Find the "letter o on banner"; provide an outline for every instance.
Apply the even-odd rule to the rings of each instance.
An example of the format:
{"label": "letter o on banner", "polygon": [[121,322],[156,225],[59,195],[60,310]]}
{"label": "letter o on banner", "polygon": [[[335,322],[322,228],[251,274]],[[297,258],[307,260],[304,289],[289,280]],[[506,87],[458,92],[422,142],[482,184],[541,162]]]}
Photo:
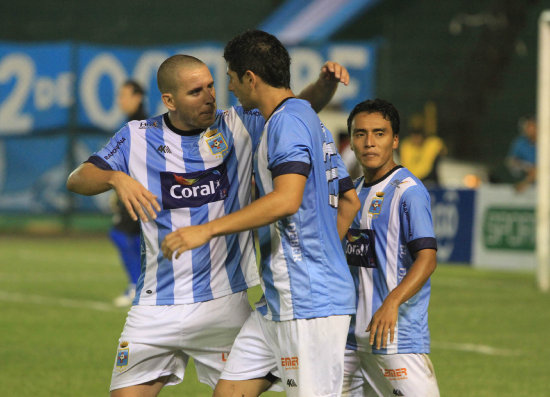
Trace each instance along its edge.
{"label": "letter o on banner", "polygon": [[118,59],[112,55],[103,52],[91,61],[83,72],[80,85],[80,95],[85,112],[92,123],[106,129],[113,129],[119,127],[123,119],[123,115],[114,100],[110,109],[105,109],[100,99],[99,84],[102,77],[105,76],[111,79],[113,88],[113,99],[117,94],[117,90],[124,82],[127,78],[127,74]]}

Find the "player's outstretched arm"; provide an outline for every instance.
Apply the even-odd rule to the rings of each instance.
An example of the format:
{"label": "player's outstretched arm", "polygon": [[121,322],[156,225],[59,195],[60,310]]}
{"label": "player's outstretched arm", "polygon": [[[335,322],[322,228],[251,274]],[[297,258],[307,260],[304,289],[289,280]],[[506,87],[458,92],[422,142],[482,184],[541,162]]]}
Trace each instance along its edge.
{"label": "player's outstretched arm", "polygon": [[298,174],[283,174],[273,179],[275,189],[270,193],[260,198],[238,211],[204,224],[181,228],[167,235],[161,246],[164,256],[171,259],[175,252],[177,258],[184,252],[205,244],[214,237],[240,232],[260,227],[274,222],[282,218],[296,213],[300,207],[306,182],[306,177]]}
{"label": "player's outstretched arm", "polygon": [[102,193],[112,188],[116,190],[118,197],[125,206],[131,216],[134,220],[138,220],[138,214],[141,219],[146,221],[148,217],[152,219],[156,219],[156,212],[161,210],[160,206],[156,199],[157,197],[149,191],[141,184],[123,172],[117,171],[103,170],[90,163],[83,163],[69,175],[66,186],[69,191],[88,196]]}
{"label": "player's outstretched arm", "polygon": [[368,326],[366,331],[371,333],[369,342],[371,346],[375,344],[377,349],[383,348],[387,347],[388,333],[390,338],[390,342],[394,342],[395,326],[397,322],[399,306],[417,293],[427,281],[431,275],[435,270],[437,263],[435,249],[424,249],[417,252],[415,260],[407,274],[394,290],[390,292],[380,307],[373,316]]}
{"label": "player's outstretched arm", "polygon": [[342,240],[347,232],[361,206],[361,203],[354,188],[340,194],[338,202],[337,223],[337,227],[340,240]]}
{"label": "player's outstretched arm", "polygon": [[321,111],[330,101],[334,95],[340,82],[347,86],[349,82],[349,74],[346,68],[336,62],[328,61],[322,67],[318,80],[309,85],[301,91],[298,97],[307,100],[311,103],[313,109],[317,112]]}

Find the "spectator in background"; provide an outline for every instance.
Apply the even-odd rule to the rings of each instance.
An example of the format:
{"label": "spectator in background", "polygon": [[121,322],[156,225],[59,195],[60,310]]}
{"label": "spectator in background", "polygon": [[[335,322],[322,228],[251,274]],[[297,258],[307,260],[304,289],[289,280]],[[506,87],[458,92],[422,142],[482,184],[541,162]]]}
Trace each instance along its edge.
{"label": "spectator in background", "polygon": [[[136,285],[141,272],[140,245],[140,228],[139,221],[134,221],[129,214],[125,207],[119,199],[115,192],[111,195],[111,207],[113,211],[113,225],[109,233],[111,239],[118,250],[123,265],[128,276],[128,285],[124,293],[114,299],[114,305],[118,307],[130,306],[134,298]],[[117,102],[120,109],[126,116],[126,121],[146,119],[144,100],[145,91],[140,84],[133,80],[127,80],[120,88],[118,93]]]}
{"label": "spectator in background", "polygon": [[534,183],[536,178],[536,151],[537,129],[536,120],[534,116],[528,116],[521,119],[519,125],[521,133],[512,143],[506,161],[507,168],[515,180],[515,188],[519,193]]}
{"label": "spectator in background", "polygon": [[438,170],[438,164],[440,160],[447,152],[446,146],[441,138],[435,135],[427,134],[422,117],[417,115],[412,117],[409,124],[410,132],[409,136],[402,140],[400,146],[400,161],[403,166],[407,168],[428,187],[433,186],[437,186],[440,184]]}

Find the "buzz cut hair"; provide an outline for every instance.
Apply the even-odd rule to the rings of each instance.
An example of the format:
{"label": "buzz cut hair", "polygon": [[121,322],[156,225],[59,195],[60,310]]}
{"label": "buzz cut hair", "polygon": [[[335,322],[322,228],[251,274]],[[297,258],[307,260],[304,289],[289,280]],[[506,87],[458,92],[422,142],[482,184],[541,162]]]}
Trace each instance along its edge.
{"label": "buzz cut hair", "polygon": [[174,93],[178,88],[177,75],[178,71],[183,68],[196,66],[205,65],[203,61],[193,56],[184,54],[177,54],[166,59],[160,66],[157,73],[157,85],[161,94],[168,93]]}

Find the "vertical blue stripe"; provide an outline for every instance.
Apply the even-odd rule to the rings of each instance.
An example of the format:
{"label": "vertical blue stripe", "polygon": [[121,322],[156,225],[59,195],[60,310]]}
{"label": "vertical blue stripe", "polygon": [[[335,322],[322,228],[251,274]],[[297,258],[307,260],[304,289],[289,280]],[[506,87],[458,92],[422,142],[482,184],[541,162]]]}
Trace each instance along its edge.
{"label": "vertical blue stripe", "polygon": [[[242,285],[247,284],[241,266],[242,252],[242,248],[239,243],[239,234],[231,234],[225,236],[227,251],[227,255],[225,263],[226,270],[232,291],[235,292],[242,289]],[[228,196],[224,203],[225,215],[240,209],[239,194],[239,190],[240,182],[238,172],[238,160],[236,157],[236,153],[233,136],[228,136],[231,134],[226,134],[227,144],[232,150],[226,158],[226,167],[228,174],[228,178],[230,185]],[[243,183],[250,183],[250,181],[243,181]]]}
{"label": "vertical blue stripe", "polygon": [[[390,219],[390,209],[396,188],[390,182],[385,186],[384,193],[383,208],[377,218],[372,220],[372,229],[377,230],[375,248],[378,267],[373,269],[373,284],[372,315],[383,303],[382,297],[386,297],[389,293],[387,283],[387,257],[386,253],[387,243],[387,236]],[[384,354],[387,354],[387,349],[382,348],[378,350],[373,347],[373,351]],[[396,178],[392,175],[391,180]],[[365,204],[370,206],[370,202]]]}
{"label": "vertical blue stripe", "polygon": [[143,230],[141,228],[140,233],[140,266],[141,270],[140,275],[136,284],[136,292],[135,297],[133,303],[134,305],[138,304],[144,284],[144,280],[147,266],[146,259],[146,248],[143,234]]}
{"label": "vertical blue stripe", "polygon": [[[166,162],[163,153],[159,153],[156,149],[159,145],[164,145],[164,140],[162,134],[162,128],[150,127],[146,130],[147,140],[146,157],[148,186],[150,191],[158,197],[162,197],[161,184],[159,174],[161,170],[166,170]],[[174,300],[174,279],[173,264],[171,260],[164,257],[160,250],[157,257],[158,265],[156,277],[157,281],[156,292],[157,290],[157,304],[173,304]],[[171,216],[170,211],[161,211],[158,215],[156,222],[158,235],[157,234],[158,247],[160,247],[162,242],[166,236],[171,230]],[[167,225],[163,228],[161,225]]]}
{"label": "vertical blue stripe", "polygon": [[[191,251],[193,275],[193,293],[195,301],[211,300],[213,297],[211,286],[211,264],[210,245],[206,244]],[[193,158],[193,164],[186,164],[186,172],[205,171],[204,162],[200,154],[197,136],[188,137],[183,136],[181,147],[187,158]],[[199,207],[189,207],[191,221],[191,225],[198,225],[207,222],[209,209],[208,205],[204,205]]]}
{"label": "vertical blue stripe", "polygon": [[[346,347],[347,349],[357,350],[357,342],[355,333],[357,316],[356,314],[353,314],[351,318]],[[354,283],[356,302],[356,307],[357,309],[359,298],[359,290],[360,278],[359,271],[360,273],[360,268],[356,266],[349,266],[352,276]],[[354,225],[354,228],[359,227]]]}

